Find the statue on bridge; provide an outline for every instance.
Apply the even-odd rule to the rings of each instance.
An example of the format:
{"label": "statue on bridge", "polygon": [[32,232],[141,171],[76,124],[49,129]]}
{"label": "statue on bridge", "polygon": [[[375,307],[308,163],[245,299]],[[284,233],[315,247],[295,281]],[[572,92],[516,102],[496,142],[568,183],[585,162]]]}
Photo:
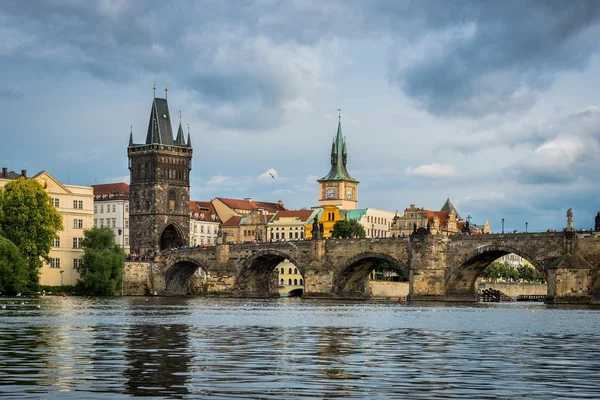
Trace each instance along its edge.
{"label": "statue on bridge", "polygon": [[226,236],[222,230],[221,226],[220,225],[217,234],[217,243],[220,244],[226,244]]}
{"label": "statue on bridge", "polygon": [[569,208],[567,211],[567,226],[566,230],[569,231],[573,231],[575,230],[573,224],[573,213],[572,208]]}
{"label": "statue on bridge", "polygon": [[312,226],[312,239],[314,240],[318,240],[322,239],[322,230],[323,225],[319,224],[317,216],[315,216]]}
{"label": "statue on bridge", "polygon": [[466,221],[463,227],[462,232],[462,233],[467,234],[471,234],[471,230],[469,221]]}

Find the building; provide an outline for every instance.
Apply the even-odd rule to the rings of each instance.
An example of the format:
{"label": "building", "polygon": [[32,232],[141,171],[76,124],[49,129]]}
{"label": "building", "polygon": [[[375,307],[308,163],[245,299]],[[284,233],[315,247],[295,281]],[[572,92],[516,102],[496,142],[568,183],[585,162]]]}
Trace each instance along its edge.
{"label": "building", "polygon": [[237,215],[232,216],[226,221],[222,223],[221,228],[226,242],[231,243],[246,243],[263,242],[267,236],[266,233],[266,227],[269,220],[270,216],[260,209],[255,209],[246,214],[241,216]]}
{"label": "building", "polygon": [[164,249],[180,247],[189,243],[190,213],[189,201],[190,173],[192,166],[192,147],[189,131],[186,143],[180,121],[177,136],[173,139],[172,126],[165,92],[165,98],[153,98],[145,143],[135,145],[131,132],[128,149],[130,176],[130,244],[132,253],[145,254]]}
{"label": "building", "polygon": [[130,254],[129,233],[129,184],[121,182],[115,183],[92,185],[94,196],[94,227],[107,227],[112,229],[114,234],[115,242],[124,249],[126,254]]}
{"label": "building", "polygon": [[347,147],[345,139],[342,137],[341,122],[341,117],[338,122],[338,128],[336,138],[332,144],[331,155],[331,167],[329,173],[319,180],[319,199],[318,203],[319,207],[329,206],[332,205],[345,210],[353,210],[357,208],[358,198],[358,189],[359,181],[355,180],[347,171]]}
{"label": "building", "polygon": [[221,221],[226,221],[233,216],[240,216],[248,214],[254,210],[261,210],[265,215],[272,216],[276,214],[279,211],[285,210],[283,202],[279,201],[277,203],[260,201],[255,201],[249,197],[242,199],[236,199],[217,197],[212,200],[211,203],[215,210]]}
{"label": "building", "polygon": [[402,216],[395,215],[392,222],[391,231],[393,236],[406,236],[412,234],[414,230],[421,227],[428,228],[432,234],[452,235],[464,231],[468,223],[470,230],[470,234],[481,234],[490,232],[489,225],[487,219],[482,226],[471,223],[462,219],[448,197],[439,212],[417,207],[413,204],[405,210]]}
{"label": "building", "polygon": [[279,292],[281,296],[286,296],[295,295],[299,296],[303,294],[304,290],[304,279],[303,277],[295,265],[286,259],[278,264],[277,267],[279,287]]}
{"label": "building", "polygon": [[[93,227],[93,205],[94,199],[92,187],[63,184],[45,171],[43,171],[28,179],[35,179],[41,184],[51,198],[52,203],[62,215],[63,221],[63,229],[53,242],[49,255],[49,262],[44,262],[40,272],[40,284],[46,286],[75,285],[79,277],[75,268],[82,262],[83,256],[82,244],[84,237],[84,230]],[[28,180],[26,170],[22,170],[21,175],[2,167],[2,173],[0,177],[0,187],[4,187],[9,181],[23,177]]]}
{"label": "building", "polygon": [[305,239],[305,230],[307,225],[312,223],[313,220],[320,210],[317,209],[313,209],[309,210],[282,210],[277,212],[270,220],[267,225],[268,240],[273,241],[286,241],[301,240]]}
{"label": "building", "polygon": [[216,244],[217,236],[221,222],[211,202],[203,201],[195,201],[191,200],[189,203],[190,207],[190,239],[189,243],[191,247],[198,246],[208,246]]}
{"label": "building", "polygon": [[346,220],[357,220],[363,227],[365,229],[366,237],[371,238],[386,238],[392,236],[391,227],[395,213],[391,211],[381,210],[373,208],[365,208],[367,209],[346,210],[348,211],[342,210],[341,213]]}
{"label": "building", "polygon": [[[341,209],[334,205],[329,205],[319,208],[315,208],[318,212],[316,216],[318,223],[323,225],[323,238],[326,239],[330,238],[333,232],[333,226],[335,222],[340,221],[345,219]],[[307,239],[312,239],[312,222],[314,221],[310,221],[305,227],[305,235]]]}

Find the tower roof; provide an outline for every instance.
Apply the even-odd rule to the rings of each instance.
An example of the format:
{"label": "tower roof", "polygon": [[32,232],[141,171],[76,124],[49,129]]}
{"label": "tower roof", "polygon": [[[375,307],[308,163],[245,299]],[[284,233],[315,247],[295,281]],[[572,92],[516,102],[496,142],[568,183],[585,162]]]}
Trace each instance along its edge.
{"label": "tower roof", "polygon": [[341,118],[338,122],[338,128],[336,138],[332,147],[331,168],[328,174],[317,181],[341,180],[359,183],[348,172],[346,168],[346,156],[347,154],[345,141],[342,135],[341,122]]}
{"label": "tower roof", "polygon": [[448,212],[453,211],[456,216],[457,219],[461,219],[461,218],[456,209],[448,197],[446,201],[440,211],[444,211]]}
{"label": "tower roof", "polygon": [[179,146],[184,146],[186,145],[184,137],[184,135],[181,123],[179,125],[176,141],[175,139],[175,144]]}
{"label": "tower roof", "polygon": [[167,99],[155,98],[153,100],[147,134],[146,144],[154,144],[175,145],[173,138],[173,135],[171,122]]}

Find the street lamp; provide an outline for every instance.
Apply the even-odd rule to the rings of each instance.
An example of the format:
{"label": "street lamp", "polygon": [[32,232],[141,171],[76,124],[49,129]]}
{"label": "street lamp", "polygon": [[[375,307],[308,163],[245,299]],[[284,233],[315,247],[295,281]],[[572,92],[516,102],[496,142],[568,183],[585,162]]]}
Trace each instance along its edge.
{"label": "street lamp", "polygon": [[63,286],[63,276],[64,270],[61,270],[60,272],[61,286]]}
{"label": "street lamp", "polygon": [[525,225],[525,233],[527,233],[528,229],[528,222],[526,222]]}
{"label": "street lamp", "polygon": [[504,224],[505,220],[503,217],[501,221],[502,223],[502,234],[504,234]]}

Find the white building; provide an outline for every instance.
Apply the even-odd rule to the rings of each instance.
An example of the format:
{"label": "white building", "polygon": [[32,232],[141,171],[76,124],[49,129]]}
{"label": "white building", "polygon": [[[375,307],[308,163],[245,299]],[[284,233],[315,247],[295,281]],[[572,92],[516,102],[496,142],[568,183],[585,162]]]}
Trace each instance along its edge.
{"label": "white building", "polygon": [[[42,171],[31,178],[37,180],[50,196],[52,203],[63,217],[63,230],[58,233],[58,237],[53,240],[49,255],[49,262],[44,262],[40,272],[40,284],[45,286],[76,285],[79,276],[75,268],[81,263],[83,258],[83,251],[82,244],[84,237],[83,230],[91,228],[93,221],[93,191],[92,187],[63,184],[46,172]],[[0,177],[0,188],[5,186],[9,181],[23,177],[27,179],[26,170],[22,170],[21,175],[3,168]]]}
{"label": "white building", "polygon": [[115,183],[92,185],[94,196],[94,227],[107,227],[113,230],[116,243],[123,248],[126,254],[130,253],[129,236],[129,185],[122,182],[120,183]]}
{"label": "white building", "polygon": [[345,210],[341,210],[342,214],[346,220],[357,220],[362,225],[365,230],[366,236],[368,238],[384,238],[391,237],[391,225],[396,212],[391,211],[381,210],[373,208],[365,208],[367,209]]}
{"label": "white building", "polygon": [[191,247],[200,246],[210,246],[216,244],[217,236],[221,222],[211,202],[190,200],[189,204],[190,210],[190,237],[189,244]]}

